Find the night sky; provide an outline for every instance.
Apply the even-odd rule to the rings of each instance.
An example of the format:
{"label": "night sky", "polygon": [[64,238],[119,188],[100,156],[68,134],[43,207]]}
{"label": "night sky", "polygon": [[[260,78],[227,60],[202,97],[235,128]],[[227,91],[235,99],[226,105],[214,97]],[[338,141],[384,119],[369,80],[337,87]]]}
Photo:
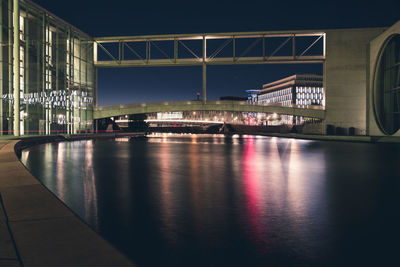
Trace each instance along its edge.
{"label": "night sky", "polygon": [[[255,1],[251,0],[235,1],[216,0],[212,1],[135,1],[119,0],[107,1],[73,0],[65,1],[43,0],[32,0],[36,3],[85,32],[94,37],[101,36],[118,36],[164,34],[229,32],[283,30],[373,27],[387,27],[400,20],[400,0],[364,1]],[[154,101],[195,99],[196,92],[201,92],[202,84],[202,76],[201,67],[150,67],[138,68],[99,69],[98,78],[99,105],[105,105]],[[322,65],[243,65],[241,66],[207,66],[207,98],[211,100],[224,96],[246,96],[245,89],[259,89],[263,84],[297,73],[311,73],[322,74]]]}

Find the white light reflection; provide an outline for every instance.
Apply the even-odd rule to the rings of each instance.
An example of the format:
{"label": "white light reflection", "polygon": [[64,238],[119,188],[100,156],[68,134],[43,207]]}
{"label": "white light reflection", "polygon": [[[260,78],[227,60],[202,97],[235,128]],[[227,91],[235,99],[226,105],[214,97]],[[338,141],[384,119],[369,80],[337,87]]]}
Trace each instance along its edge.
{"label": "white light reflection", "polygon": [[310,241],[310,237],[317,236],[328,231],[324,228],[328,225],[326,193],[325,168],[325,160],[324,153],[310,149],[308,145],[315,141],[299,140],[292,139],[287,168],[287,191],[285,213],[290,223],[286,226],[288,231],[291,231],[297,240],[301,240],[306,244],[299,253],[306,254],[310,257],[318,257],[322,252],[320,251],[321,247]]}
{"label": "white light reflection", "polygon": [[43,178],[43,183],[47,186],[51,188],[54,188],[54,181],[52,178],[54,174],[53,172],[54,166],[53,162],[54,160],[52,153],[53,155],[53,144],[47,142],[44,146],[44,157],[45,159],[43,163],[44,166],[40,169],[42,169],[44,173]]}
{"label": "white light reflection", "polygon": [[268,192],[270,200],[274,203],[274,207],[278,207],[279,209],[283,209],[284,202],[282,202],[282,199],[285,199],[285,187],[287,176],[287,172],[285,169],[285,162],[287,155],[287,151],[290,150],[290,143],[285,139],[279,139],[276,137],[272,137],[268,143],[268,161],[269,187]]}
{"label": "white light reflection", "polygon": [[115,141],[118,142],[129,142],[130,138],[128,137],[121,137],[119,138],[115,138]]}
{"label": "white light reflection", "polygon": [[174,241],[176,229],[175,215],[173,212],[175,204],[175,197],[178,192],[174,191],[172,187],[173,178],[171,175],[170,165],[172,160],[169,154],[170,144],[166,143],[161,143],[159,157],[160,161],[161,189],[160,195],[161,217],[164,226],[167,230],[162,232],[165,234],[165,238],[171,241]]}
{"label": "white light reflection", "polygon": [[191,143],[195,144],[199,143],[197,142],[197,138],[198,138],[196,134],[192,134],[194,135],[191,135]]}
{"label": "white light reflection", "polygon": [[199,172],[200,172],[199,167],[199,160],[200,162],[199,151],[200,147],[197,145],[190,145],[189,150],[189,162],[190,166],[189,170],[190,174],[191,199],[192,207],[194,219],[193,221],[196,225],[193,230],[197,231],[199,234],[202,224],[204,223],[205,217],[203,212],[201,212],[201,196],[200,192],[201,184]]}
{"label": "white light reflection", "polygon": [[[222,134],[213,134],[212,136],[212,140],[211,144],[225,144],[225,136]],[[204,141],[201,143],[211,143],[209,142],[204,142]]]}
{"label": "white light reflection", "polygon": [[238,145],[240,143],[239,140],[240,136],[237,134],[233,134],[231,138],[232,138],[232,142],[234,145]]}
{"label": "white light reflection", "polygon": [[26,149],[27,150],[23,150],[21,153],[21,161],[26,167],[29,157],[29,153],[30,151]]}
{"label": "white light reflection", "polygon": [[84,202],[84,210],[86,218],[93,218],[93,221],[92,221],[96,228],[98,228],[98,211],[97,194],[96,181],[93,168],[93,140],[88,140],[85,144],[85,165],[84,170],[85,174],[83,180]]}
{"label": "white light reflection", "polygon": [[119,145],[121,144],[115,144],[115,149],[114,156],[117,172],[121,174],[114,181],[115,186],[120,197],[124,199],[115,209],[118,210],[118,214],[122,217],[124,221],[130,221],[130,213],[134,204],[134,198],[132,194],[131,188],[132,179],[132,167],[130,163],[130,159],[132,158],[132,153],[134,153],[127,144]]}
{"label": "white light reflection", "polygon": [[66,142],[61,142],[57,144],[57,166],[56,173],[57,171],[56,180],[56,186],[58,194],[59,197],[64,200],[66,199],[65,190],[65,186],[64,188],[65,183],[64,179],[65,179],[65,152]]}
{"label": "white light reflection", "polygon": [[313,206],[311,202],[318,201],[322,200],[318,198],[323,189],[319,188],[324,184],[325,166],[325,162],[324,153],[315,153],[307,152],[302,145],[314,141],[299,140],[291,139],[291,146],[288,170],[288,202],[290,206],[290,213],[294,215],[298,218],[306,217],[309,213]]}

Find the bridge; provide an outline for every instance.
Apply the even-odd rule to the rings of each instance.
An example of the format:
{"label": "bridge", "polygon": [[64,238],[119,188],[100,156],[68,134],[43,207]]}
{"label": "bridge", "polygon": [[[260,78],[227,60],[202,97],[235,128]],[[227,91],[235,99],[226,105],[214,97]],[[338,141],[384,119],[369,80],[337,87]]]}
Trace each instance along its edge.
{"label": "bridge", "polygon": [[114,67],[135,67],[178,66],[202,66],[202,99],[205,104],[207,100],[206,85],[206,73],[207,65],[275,64],[309,64],[324,63],[326,56],[325,31],[303,30],[295,31],[280,31],[242,32],[220,33],[186,34],[153,35],[143,36],[95,37],[93,45],[93,61],[96,68]]}
{"label": "bridge", "polygon": [[302,108],[296,105],[290,106],[268,105],[254,105],[250,104],[245,101],[231,101],[222,100],[218,101],[208,101],[205,103],[202,101],[179,101],[159,102],[155,102],[132,104],[105,106],[99,106],[94,109],[93,116],[94,119],[99,119],[134,114],[139,114],[161,112],[184,111],[227,111],[248,112],[271,113],[308,117],[321,119],[325,118],[326,111],[320,106],[308,106],[308,108]]}

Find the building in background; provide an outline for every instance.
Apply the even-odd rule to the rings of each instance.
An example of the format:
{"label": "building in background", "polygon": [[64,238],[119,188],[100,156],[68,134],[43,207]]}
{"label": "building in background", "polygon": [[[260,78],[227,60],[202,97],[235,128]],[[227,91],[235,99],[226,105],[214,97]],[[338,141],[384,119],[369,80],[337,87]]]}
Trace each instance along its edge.
{"label": "building in background", "polygon": [[[271,105],[276,104],[284,106],[296,106],[306,108],[312,105],[317,106],[325,106],[325,101],[323,83],[323,78],[321,75],[307,74],[297,74],[292,76],[263,85],[259,91],[257,97],[257,103],[263,105]],[[302,123],[305,119],[282,114],[279,118],[282,124],[290,124],[294,123],[297,124]]]}
{"label": "building in background", "polygon": [[93,108],[96,97],[96,74],[93,62],[93,42],[91,37],[32,2],[27,0],[0,0],[1,28],[0,41],[1,45],[0,54],[0,95],[2,99],[0,103],[0,128],[1,134],[12,134],[16,135],[62,133],[76,133],[93,129]]}
{"label": "building in background", "polygon": [[248,93],[247,102],[250,104],[256,104],[258,101],[258,95],[260,91],[261,90],[255,89],[249,89],[251,90],[246,90],[247,95]]}
{"label": "building in background", "polygon": [[266,104],[279,103],[283,106],[299,105],[303,107],[310,105],[317,105],[324,106],[325,104],[324,98],[323,79],[322,75],[302,74],[297,74],[286,78],[263,85],[262,89],[258,92],[258,104]]}

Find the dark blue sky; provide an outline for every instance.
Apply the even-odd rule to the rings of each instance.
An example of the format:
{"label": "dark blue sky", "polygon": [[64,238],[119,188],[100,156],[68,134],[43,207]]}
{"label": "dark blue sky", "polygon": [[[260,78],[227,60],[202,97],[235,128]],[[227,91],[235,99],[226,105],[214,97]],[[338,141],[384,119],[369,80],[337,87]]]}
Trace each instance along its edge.
{"label": "dark blue sky", "polygon": [[[367,27],[389,26],[400,20],[400,0],[367,1],[266,1],[255,1],[251,0],[241,1],[172,1],[135,1],[119,0],[107,1],[73,0],[65,1],[43,0],[32,0],[38,4],[92,36],[148,35],[155,34],[224,32],[314,29]],[[176,100],[195,99],[195,93],[201,91],[201,67],[170,67],[166,68],[152,67],[149,68],[100,69],[98,81],[99,105],[103,105],[149,101]],[[207,70],[207,99],[217,99],[221,96],[231,95],[245,96],[245,90],[259,88],[263,84],[296,73],[322,73],[322,67],[318,65],[249,65],[245,66],[209,66]]]}

